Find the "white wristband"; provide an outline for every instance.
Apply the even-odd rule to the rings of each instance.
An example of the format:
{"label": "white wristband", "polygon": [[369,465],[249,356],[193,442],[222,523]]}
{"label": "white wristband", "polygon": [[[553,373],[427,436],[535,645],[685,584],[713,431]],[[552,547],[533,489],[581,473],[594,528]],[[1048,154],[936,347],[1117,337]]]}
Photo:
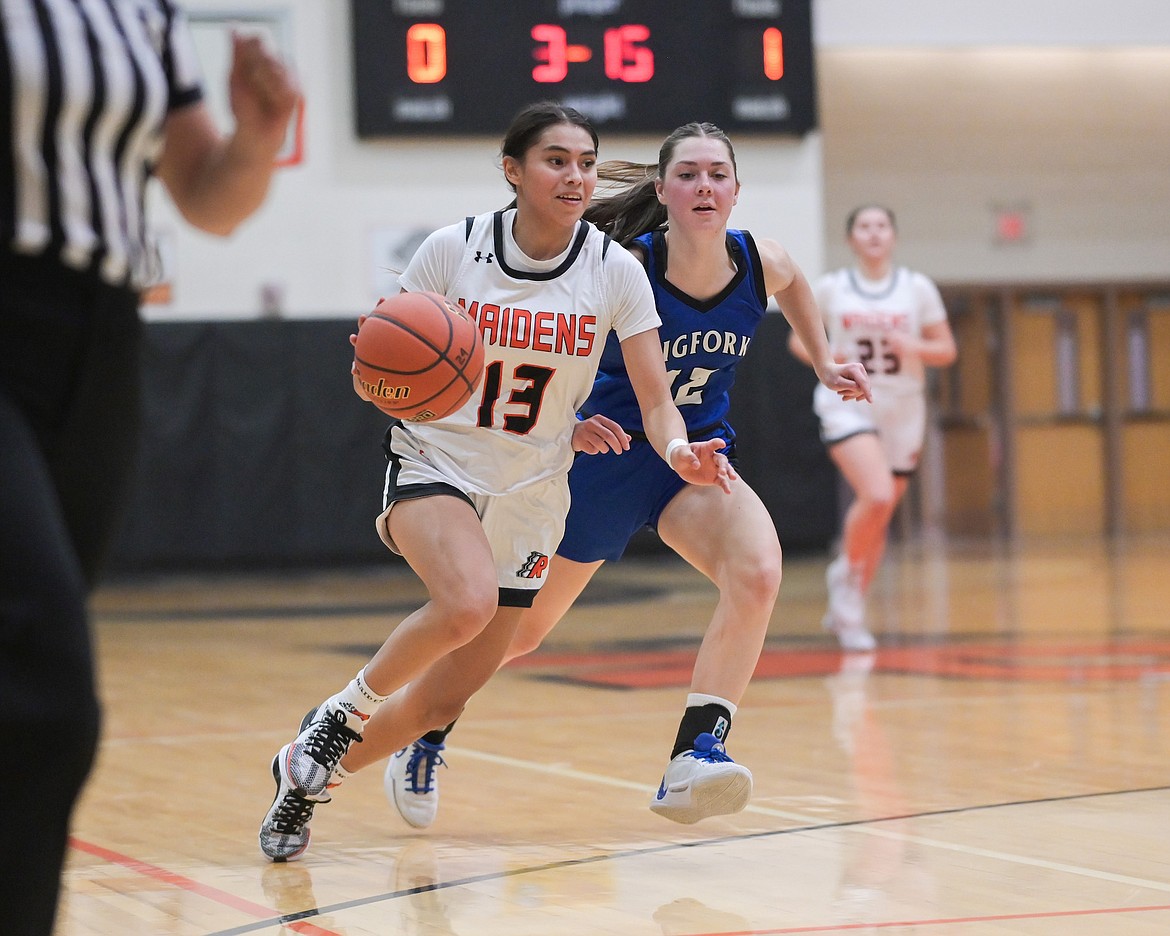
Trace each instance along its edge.
{"label": "white wristband", "polygon": [[675,451],[679,448],[689,446],[689,441],[682,438],[675,438],[669,442],[666,447],[664,457],[667,464],[672,466],[672,457]]}

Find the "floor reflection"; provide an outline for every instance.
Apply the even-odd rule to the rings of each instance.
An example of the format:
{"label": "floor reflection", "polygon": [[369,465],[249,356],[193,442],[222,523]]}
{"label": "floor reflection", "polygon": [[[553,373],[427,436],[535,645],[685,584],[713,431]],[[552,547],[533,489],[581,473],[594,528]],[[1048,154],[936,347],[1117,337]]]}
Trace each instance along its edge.
{"label": "floor reflection", "polygon": [[[833,897],[834,916],[842,924],[855,924],[889,917],[895,906],[923,907],[930,904],[934,883],[913,841],[913,819],[897,820],[845,829],[843,866]],[[878,654],[843,654],[838,671],[824,680],[832,705],[832,732],[835,743],[848,760],[853,791],[860,813],[872,817],[904,817],[913,811],[899,778],[896,755],[877,711],[870,702],[869,687]]]}
{"label": "floor reflection", "polygon": [[678,898],[658,908],[653,915],[654,921],[659,924],[663,936],[683,936],[696,933],[743,933],[752,930],[752,925],[749,919],[736,913],[712,908],[693,898]]}
{"label": "floor reflection", "polygon": [[398,910],[401,927],[393,931],[404,936],[418,934],[428,936],[459,936],[450,919],[449,893],[438,886],[441,882],[436,849],[429,840],[416,837],[398,851],[389,883],[392,892],[400,896],[393,903]]}

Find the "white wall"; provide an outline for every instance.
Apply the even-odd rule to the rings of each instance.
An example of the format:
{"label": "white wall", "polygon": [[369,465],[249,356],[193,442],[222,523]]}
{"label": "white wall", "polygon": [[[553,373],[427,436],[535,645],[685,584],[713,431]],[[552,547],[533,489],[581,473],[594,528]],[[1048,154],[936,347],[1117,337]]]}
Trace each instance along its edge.
{"label": "white wall", "polygon": [[1163,0],[941,0],[814,0],[814,40],[819,47],[893,47],[1054,46],[1092,47],[1126,45],[1164,45],[1170,42],[1170,5]]}
{"label": "white wall", "polygon": [[[1107,4],[1056,0],[984,0],[978,4],[927,0],[816,0],[814,25],[818,51],[827,228],[826,255],[831,266],[850,262],[842,231],[845,217],[855,205],[873,200],[892,206],[899,215],[901,261],[949,282],[1165,281],[1170,273],[1170,2],[1159,0],[1123,0]],[[1025,222],[1025,236],[1016,242],[999,238],[995,222],[1004,211],[1017,211]]]}
{"label": "white wall", "polygon": [[[828,256],[833,264],[849,261],[841,223],[852,206],[873,200],[898,211],[902,261],[951,282],[1165,280],[1170,271],[1170,48],[1161,48],[949,49],[826,49],[820,54],[825,162],[825,199],[829,228]],[[1015,242],[997,237],[996,219],[1006,211],[1018,212],[1024,221],[1024,236]]]}
{"label": "white wall", "polygon": [[[846,210],[859,200],[888,200],[899,212],[905,261],[947,280],[1144,277],[1170,273],[1170,173],[1166,172],[1170,109],[1165,106],[1170,62],[1170,1],[1111,0],[1107,16],[1071,0],[986,0],[978,4],[941,0],[814,0],[814,27],[819,54],[822,131],[803,138],[735,138],[744,191],[732,222],[784,243],[810,276],[847,258],[838,232]],[[333,0],[184,0],[191,12],[281,11],[287,16],[292,53],[307,99],[304,163],[279,172],[265,207],[227,242],[196,233],[178,220],[165,196],[154,192],[153,215],[173,266],[174,301],[146,309],[149,318],[252,317],[260,313],[264,284],[279,286],[287,316],[354,315],[370,307],[386,284],[389,246],[413,243],[423,232],[470,214],[502,206],[511,198],[497,167],[498,138],[359,142],[353,129],[348,2]],[[1123,102],[1091,96],[1102,85],[1083,74],[1069,84],[1028,51],[1043,46],[1071,51],[1108,47],[1107,87],[1129,88]],[[992,208],[1000,203],[1028,205],[1033,237],[1004,251],[990,236]],[[660,139],[604,136],[601,155],[653,162]],[[1030,70],[1014,86],[1003,56],[1012,56],[1012,66]],[[1058,82],[1032,98],[1036,73]],[[1076,99],[1086,93],[1092,98],[1087,112]]]}
{"label": "white wall", "polygon": [[[261,313],[261,289],[275,283],[283,293],[284,312],[288,317],[353,316],[371,307],[390,280],[378,270],[394,262],[381,249],[404,241],[408,246],[428,231],[471,214],[503,207],[512,198],[498,167],[499,137],[361,142],[353,129],[348,4],[338,0],[244,0],[245,5],[203,0],[185,0],[190,12],[288,11],[294,60],[307,98],[304,164],[280,171],[264,208],[226,242],[185,227],[160,189],[153,191],[152,212],[173,267],[173,302],[145,309],[149,318],[252,317]],[[802,140],[783,138],[736,140],[738,161],[745,188],[733,222],[784,241],[801,263],[817,269],[823,264],[821,154],[818,134]],[[655,162],[661,138],[603,136],[601,156]]]}

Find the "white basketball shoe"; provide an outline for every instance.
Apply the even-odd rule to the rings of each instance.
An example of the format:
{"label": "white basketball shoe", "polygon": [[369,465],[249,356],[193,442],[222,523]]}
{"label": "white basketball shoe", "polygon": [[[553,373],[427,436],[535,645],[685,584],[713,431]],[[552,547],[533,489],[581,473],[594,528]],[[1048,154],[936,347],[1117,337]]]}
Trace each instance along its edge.
{"label": "white basketball shoe", "polygon": [[708,817],[735,813],[745,808],[751,796],[753,785],[751,773],[747,768],[734,762],[714,735],[705,732],[696,737],[694,749],[678,754],[668,765],[659,788],[650,804],[652,811],[676,822],[691,824]]}
{"label": "white basketball shoe", "polygon": [[435,745],[420,739],[390,757],[384,776],[384,786],[387,797],[407,823],[416,828],[427,828],[434,822],[437,814],[439,793],[437,783],[436,770],[437,766],[447,766],[440,753],[446,748],[442,743]]}
{"label": "white basketball shoe", "polygon": [[842,649],[854,652],[870,652],[876,648],[876,641],[866,626],[865,601],[857,572],[851,568],[846,556],[842,554],[830,563],[826,571],[826,580],[828,591],[828,608],[822,623],[825,629],[836,635]]}

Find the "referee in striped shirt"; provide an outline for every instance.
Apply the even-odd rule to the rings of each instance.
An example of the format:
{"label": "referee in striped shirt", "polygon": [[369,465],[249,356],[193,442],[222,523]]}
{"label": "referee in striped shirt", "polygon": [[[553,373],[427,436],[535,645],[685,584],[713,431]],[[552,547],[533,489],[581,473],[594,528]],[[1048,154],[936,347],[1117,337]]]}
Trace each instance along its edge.
{"label": "referee in striped shirt", "polygon": [[85,602],[97,576],[135,454],[138,392],[139,292],[146,281],[149,262],[143,191],[150,175],[158,175],[185,219],[200,229],[226,236],[261,205],[299,92],[288,70],[254,38],[235,37],[229,91],[237,127],[230,137],[221,137],[202,98],[199,69],[185,17],[171,0],[0,0],[0,736],[8,780],[0,797],[0,904],[5,934],[48,936],[53,927],[70,813],[92,762],[100,723]]}

